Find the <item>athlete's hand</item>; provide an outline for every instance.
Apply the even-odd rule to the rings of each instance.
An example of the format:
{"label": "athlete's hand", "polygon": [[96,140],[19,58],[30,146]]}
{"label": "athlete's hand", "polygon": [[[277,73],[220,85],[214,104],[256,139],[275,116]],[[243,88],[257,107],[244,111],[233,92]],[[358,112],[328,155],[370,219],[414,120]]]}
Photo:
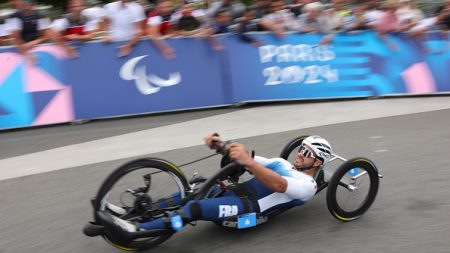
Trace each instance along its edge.
{"label": "athlete's hand", "polygon": [[250,164],[254,161],[250,153],[246,150],[244,145],[240,143],[234,142],[235,143],[231,143],[228,147],[229,157],[236,162],[241,165],[246,166]]}
{"label": "athlete's hand", "polygon": [[222,147],[223,146],[223,142],[219,135],[216,133],[212,133],[203,138],[205,143],[209,148],[213,149],[218,147]]}

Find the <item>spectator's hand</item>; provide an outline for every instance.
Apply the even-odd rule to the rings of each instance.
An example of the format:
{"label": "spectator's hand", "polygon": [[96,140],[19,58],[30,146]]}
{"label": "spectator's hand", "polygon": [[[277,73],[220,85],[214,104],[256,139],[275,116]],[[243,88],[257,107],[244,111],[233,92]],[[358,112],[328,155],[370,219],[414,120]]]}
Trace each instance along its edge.
{"label": "spectator's hand", "polygon": [[284,39],[286,36],[287,35],[283,32],[277,32],[275,33],[276,35],[279,39]]}
{"label": "spectator's hand", "polygon": [[331,36],[328,36],[324,37],[324,38],[320,40],[319,44],[322,45],[330,44],[332,42],[332,38]]}
{"label": "spectator's hand", "polygon": [[118,54],[117,55],[120,59],[120,57],[124,57],[130,54],[133,48],[131,45],[127,44],[126,44],[124,45],[123,45],[118,48],[119,50]]}
{"label": "spectator's hand", "polygon": [[213,50],[215,51],[219,51],[225,49],[225,46],[221,45],[223,44],[215,43],[217,44],[213,45]]}
{"label": "spectator's hand", "polygon": [[398,48],[396,44],[392,43],[388,43],[388,46],[391,51],[398,51]]}
{"label": "spectator's hand", "polygon": [[173,48],[169,47],[166,48],[162,50],[163,57],[167,60],[169,60],[175,58],[175,50]]}
{"label": "spectator's hand", "polygon": [[38,59],[37,55],[34,54],[29,52],[25,52],[23,55],[30,65],[37,65],[38,61]]}
{"label": "spectator's hand", "polygon": [[69,40],[71,41],[76,40],[77,37],[76,34],[67,34],[69,35],[65,35],[64,38],[64,39]]}
{"label": "spectator's hand", "polygon": [[274,30],[275,35],[280,39],[284,39],[286,36],[285,31],[282,29],[278,29]]}
{"label": "spectator's hand", "polygon": [[317,33],[318,32],[317,29],[312,28],[308,27],[303,29],[302,28],[302,32],[307,33]]}
{"label": "spectator's hand", "polygon": [[111,43],[113,40],[111,36],[107,35],[106,36],[105,35],[101,41],[105,43]]}
{"label": "spectator's hand", "polygon": [[28,43],[24,43],[24,44],[18,46],[18,49],[20,53],[25,54],[32,49],[33,45],[32,47],[32,44]]}
{"label": "spectator's hand", "polygon": [[246,166],[254,161],[250,153],[246,150],[244,145],[240,143],[234,142],[236,143],[231,143],[229,146],[229,157],[236,162],[241,165]]}
{"label": "spectator's hand", "polygon": [[261,46],[262,46],[262,42],[260,40],[256,40],[256,39],[252,41],[251,44],[252,46],[257,48]]}
{"label": "spectator's hand", "polygon": [[63,37],[67,40],[73,41],[77,41],[82,40],[83,36],[84,35],[74,34],[70,34]]}
{"label": "spectator's hand", "polygon": [[67,54],[68,57],[72,59],[73,58],[77,58],[79,56],[77,51],[76,51],[75,47],[74,47],[67,45],[65,48],[65,50]]}

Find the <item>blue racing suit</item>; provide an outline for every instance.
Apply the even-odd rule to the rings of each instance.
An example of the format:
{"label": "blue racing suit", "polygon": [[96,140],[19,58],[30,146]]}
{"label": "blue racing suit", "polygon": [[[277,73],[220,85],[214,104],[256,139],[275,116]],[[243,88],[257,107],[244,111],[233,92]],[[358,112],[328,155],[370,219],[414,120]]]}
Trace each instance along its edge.
{"label": "blue racing suit", "polygon": [[[255,161],[277,173],[287,180],[287,187],[286,191],[282,193],[276,192],[270,189],[255,178],[253,178],[243,183],[244,186],[252,196],[249,197],[254,200],[251,204],[245,203],[248,199],[241,196],[235,191],[231,190],[226,192],[219,197],[215,198],[189,202],[181,208],[184,217],[183,218],[184,223],[197,220],[217,221],[221,221],[228,217],[239,215],[246,213],[253,212],[265,214],[275,209],[286,208],[303,204],[313,197],[317,189],[317,185],[314,179],[310,176],[302,172],[295,170],[289,162],[281,158],[268,159],[260,156],[255,156]],[[161,229],[171,227],[164,218],[139,224],[139,228],[147,230],[152,229]],[[178,215],[175,211],[171,216]]]}

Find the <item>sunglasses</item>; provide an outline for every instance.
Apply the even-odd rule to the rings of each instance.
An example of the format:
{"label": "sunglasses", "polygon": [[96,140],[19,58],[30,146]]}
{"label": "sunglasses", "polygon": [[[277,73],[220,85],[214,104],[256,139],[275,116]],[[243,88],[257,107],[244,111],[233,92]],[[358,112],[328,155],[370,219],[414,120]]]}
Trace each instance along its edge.
{"label": "sunglasses", "polygon": [[300,153],[305,157],[307,158],[311,158],[315,159],[316,158],[313,154],[313,152],[309,150],[303,145],[301,145],[298,151]]}

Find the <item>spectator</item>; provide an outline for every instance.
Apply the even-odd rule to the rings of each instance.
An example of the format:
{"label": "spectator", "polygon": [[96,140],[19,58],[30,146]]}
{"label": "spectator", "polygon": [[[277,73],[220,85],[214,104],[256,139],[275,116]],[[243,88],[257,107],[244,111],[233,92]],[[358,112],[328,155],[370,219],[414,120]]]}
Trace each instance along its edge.
{"label": "spectator", "polygon": [[138,3],[143,7],[146,17],[153,9],[153,5],[148,2],[150,1],[146,0],[137,0],[137,4]]}
{"label": "spectator", "polygon": [[118,41],[128,41],[127,43],[119,47],[118,57],[122,57],[128,55],[132,50],[135,45],[139,42],[140,38],[144,33],[142,29],[142,23],[145,19],[144,9],[137,3],[127,0],[119,0],[105,5],[104,7],[106,15],[104,21],[108,30],[108,35],[104,40],[105,42]]}
{"label": "spectator", "polygon": [[230,31],[229,27],[231,24],[231,14],[226,7],[222,9],[218,10],[214,16],[214,19],[211,25],[212,33],[213,34],[218,34],[229,33]]}
{"label": "spectator", "polygon": [[228,11],[231,18],[233,20],[236,18],[241,17],[243,12],[245,11],[246,6],[239,1],[229,0],[221,0],[210,4],[209,8],[207,11],[207,16],[210,17],[215,17],[217,12],[220,10],[226,9]]}
{"label": "spectator", "polygon": [[34,4],[34,0],[16,0],[15,3],[18,9],[8,20],[8,29],[10,29],[11,35],[13,39],[13,43],[17,48],[19,52],[28,56],[29,56],[33,63],[35,61],[34,56],[29,55],[28,52],[37,45],[44,42],[48,39],[48,28],[50,24],[50,19],[41,17],[37,12],[33,10]]}
{"label": "spectator", "polygon": [[[449,49],[450,45],[448,42],[448,32],[450,29],[450,0],[446,0],[444,4],[435,11],[435,16],[433,17],[422,20],[419,24],[412,28],[411,35],[417,38],[424,44],[427,35],[429,30],[433,30],[438,32],[441,39],[445,42],[442,48],[436,51],[436,53],[444,53]],[[424,45],[421,46],[428,52],[431,50]]]}
{"label": "spectator", "polygon": [[87,8],[83,9],[81,13],[82,16],[86,17],[88,21],[97,27],[97,31],[92,31],[93,33],[98,32],[104,31],[106,30],[105,23],[101,21],[103,20],[103,19],[106,15],[105,9],[103,9],[100,5],[100,1],[96,0],[86,0]]}
{"label": "spectator", "polygon": [[344,19],[344,23],[343,30],[346,31],[366,30],[369,29],[365,15],[365,10],[366,6],[365,5],[362,5],[354,7],[351,14],[347,16],[347,19]]}
{"label": "spectator", "polygon": [[450,30],[450,0],[446,0],[443,5],[442,7],[438,8],[438,10],[436,12],[437,19],[436,23],[440,28],[440,30],[447,32]]}
{"label": "spectator", "polygon": [[364,14],[366,21],[367,26],[372,29],[375,29],[376,24],[384,13],[380,8],[379,1],[377,0],[369,0],[365,5],[365,12]]}
{"label": "spectator", "polygon": [[231,15],[228,9],[226,8],[222,8],[224,9],[219,9],[216,13],[208,31],[208,41],[214,50],[217,51],[224,49],[224,46],[217,41],[214,37],[210,37],[213,35],[228,33],[230,32],[229,26],[231,25]]}
{"label": "spectator", "polygon": [[173,15],[175,11],[171,0],[160,0],[157,4],[157,8],[148,14],[147,26],[150,30],[150,34],[155,37],[158,37],[172,34],[174,30],[175,25],[175,21]]}
{"label": "spectator", "polygon": [[439,30],[448,31],[450,27],[450,0],[448,0],[444,2],[442,6],[438,7],[435,11],[434,16],[426,19],[421,20],[418,25],[417,25],[412,29],[414,33],[419,34],[427,32],[429,30]]}
{"label": "spectator", "polygon": [[175,24],[172,18],[172,14],[174,13],[174,9],[171,0],[160,0],[157,4],[157,8],[153,11],[149,13],[147,24],[147,33],[154,44],[166,59],[171,59],[175,57],[175,53],[174,49],[169,46],[164,39],[163,36],[172,34],[174,30]]}
{"label": "spectator", "polygon": [[334,22],[339,22],[342,29],[342,30],[347,31],[356,21],[356,17],[354,14],[353,9],[350,4],[345,2],[339,1],[335,1],[334,7],[336,15],[332,18],[334,18]]}
{"label": "spectator", "polygon": [[294,15],[296,17],[301,16],[299,15],[303,14],[303,10],[302,10],[305,5],[311,3],[315,1],[313,0],[294,0],[292,4],[289,7],[291,11]]}
{"label": "spectator", "polygon": [[352,9],[349,3],[348,2],[344,2],[339,0],[335,0],[333,1],[332,2],[332,6],[334,6],[335,11],[339,16],[344,17],[352,13]]}
{"label": "spectator", "polygon": [[418,25],[420,21],[424,19],[424,14],[421,10],[416,7],[415,3],[410,0],[400,0],[400,5],[396,12],[397,17],[399,21],[400,25],[403,29],[403,30],[408,31],[410,30],[417,25]]}
{"label": "spectator", "polygon": [[384,14],[380,18],[375,24],[375,30],[382,41],[392,50],[397,50],[397,46],[386,39],[386,33],[395,33],[403,31],[398,20],[396,13],[398,6],[397,2],[394,0],[389,0],[384,3]]}
{"label": "spectator", "polygon": [[308,33],[318,33],[322,30],[321,26],[323,25],[319,22],[319,16],[322,10],[322,5],[320,4],[315,3],[311,3],[306,5],[303,7],[302,13],[299,17],[300,22],[301,32]]}
{"label": "spectator", "polygon": [[64,42],[68,41],[87,41],[92,39],[96,36],[90,32],[96,29],[96,27],[93,22],[89,25],[87,19],[81,15],[81,11],[85,8],[84,0],[69,0],[67,8],[69,12],[65,14],[63,18],[55,20],[50,26],[49,33],[52,38],[56,43],[64,48],[70,58],[78,56],[76,51],[74,47]]}
{"label": "spectator", "polygon": [[204,29],[204,25],[206,21],[206,17],[205,12],[201,9],[195,9],[193,4],[187,2],[183,4],[179,11],[173,14],[173,19],[176,24],[175,30],[177,35],[188,36],[198,36],[202,34]]}
{"label": "spectator", "polygon": [[266,15],[270,13],[270,7],[271,1],[269,0],[256,0],[255,9],[255,17],[256,19],[260,19]]}
{"label": "spectator", "polygon": [[318,2],[314,2],[304,6],[303,11],[304,13],[299,17],[300,23],[301,31],[307,33],[318,33],[325,34],[325,37],[322,38],[319,43],[322,44],[327,44],[331,43],[333,39],[335,34],[341,25],[340,18],[335,11],[333,7],[323,10],[323,5]]}
{"label": "spectator", "polygon": [[18,10],[22,8],[23,8],[23,4],[22,1],[24,0],[9,0],[9,3],[13,9]]}
{"label": "spectator", "polygon": [[237,31],[241,40],[248,43],[251,43],[253,46],[258,47],[262,44],[261,43],[260,41],[246,34],[245,33],[258,31],[258,24],[256,20],[255,19],[255,9],[253,8],[247,8],[243,15],[241,19],[239,19],[238,24]]}
{"label": "spectator", "polygon": [[271,12],[263,17],[258,23],[265,29],[272,32],[277,36],[281,38],[285,37],[285,32],[292,31],[299,31],[300,27],[298,21],[294,16],[294,15],[290,10],[285,7],[283,0],[276,0],[271,2],[270,7]]}
{"label": "spectator", "polygon": [[61,38],[66,41],[87,41],[92,39],[96,36],[91,32],[97,30],[97,23],[94,21],[89,21],[86,17],[82,15],[82,11],[84,10],[85,6],[84,0],[69,0],[68,5],[68,9],[69,13],[65,14],[63,18],[54,21],[51,27],[53,31],[57,33],[57,36]]}
{"label": "spectator", "polygon": [[154,11],[154,6],[147,1],[149,0],[136,0],[136,4],[137,3],[143,8],[145,17],[146,17],[145,20],[141,23],[142,29],[142,31],[146,31],[147,29],[147,24],[148,18],[151,12]]}
{"label": "spectator", "polygon": [[7,43],[7,39],[10,34],[9,31],[7,24],[7,18],[14,12],[11,10],[0,10],[0,46],[6,45]]}
{"label": "spectator", "polygon": [[333,4],[327,8],[324,8],[322,4],[318,3],[313,3],[308,5],[307,7],[313,6],[317,6],[317,10],[320,14],[317,18],[319,22],[319,28],[322,29],[318,32],[325,33],[333,33],[339,31],[343,27],[345,18],[349,18],[351,11],[343,5],[343,3],[338,2],[335,4]]}

